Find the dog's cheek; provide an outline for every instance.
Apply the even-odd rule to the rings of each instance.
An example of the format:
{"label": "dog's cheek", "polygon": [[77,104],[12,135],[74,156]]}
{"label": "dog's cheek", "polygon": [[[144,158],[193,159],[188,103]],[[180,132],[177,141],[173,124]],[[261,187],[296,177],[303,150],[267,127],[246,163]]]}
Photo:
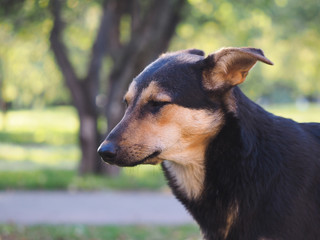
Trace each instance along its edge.
{"label": "dog's cheek", "polygon": [[198,110],[186,108],[178,106],[175,106],[168,109],[164,114],[163,119],[159,120],[159,132],[161,133],[162,143],[164,143],[163,152],[161,156],[166,159],[185,164],[186,160],[191,161],[190,156],[194,156],[194,161],[200,161],[204,156],[204,152],[208,142],[211,138],[215,136],[220,129],[224,121],[222,113],[218,111],[214,112],[211,112],[207,110]]}
{"label": "dog's cheek", "polygon": [[193,109],[182,107],[177,105],[173,105],[162,115],[166,116],[160,120],[160,125],[167,126],[171,125],[175,132],[178,132],[181,139],[188,142],[192,141],[192,138],[201,138],[214,135],[219,131],[224,121],[223,113],[219,110],[214,112],[204,109]]}
{"label": "dog's cheek", "polygon": [[180,114],[176,106],[174,105],[169,105],[162,110],[159,116],[156,117],[153,121],[156,134],[160,141],[162,149],[164,150],[170,147],[180,141],[182,133],[181,132],[182,128],[181,127],[179,118],[181,118]]}
{"label": "dog's cheek", "polygon": [[159,125],[159,122],[156,117],[151,114],[144,116],[144,118],[136,118],[134,113],[130,116],[130,120],[123,135],[123,138],[121,142],[124,151],[134,159],[139,160],[156,151],[161,151],[167,146],[170,141],[176,134],[175,132],[176,128],[171,128],[170,125],[163,126]]}

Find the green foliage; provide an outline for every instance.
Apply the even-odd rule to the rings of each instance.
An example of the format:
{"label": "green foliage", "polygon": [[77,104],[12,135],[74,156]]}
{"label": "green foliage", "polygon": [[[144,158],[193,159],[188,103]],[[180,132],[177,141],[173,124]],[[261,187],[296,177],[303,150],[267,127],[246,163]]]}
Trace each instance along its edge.
{"label": "green foliage", "polygon": [[[178,27],[177,34],[170,47],[171,50],[190,48],[200,48],[209,53],[223,46],[252,46],[262,48],[270,59],[276,63],[274,67],[259,64],[249,75],[247,82],[242,88],[254,99],[267,98],[275,102],[292,101],[301,96],[319,98],[320,86],[318,79],[320,72],[320,50],[319,37],[320,6],[319,1],[313,0],[300,1],[296,0],[274,0],[270,1],[228,0],[189,0],[189,5],[185,14],[186,18]],[[0,81],[3,85],[0,90],[0,97],[15,108],[53,105],[70,102],[69,92],[64,85],[62,77],[56,66],[50,50],[49,37],[53,22],[48,10],[51,1],[45,0],[24,0],[12,1],[4,0],[1,5],[0,12]],[[64,2],[64,20],[68,22],[64,37],[68,46],[70,56],[79,76],[84,77],[91,48],[99,24],[101,13],[101,1],[89,1],[69,0]],[[121,22],[121,39],[125,42],[129,35],[130,19],[123,18]],[[105,75],[110,64],[104,65],[103,74]]]}
{"label": "green foliage", "polygon": [[186,240],[200,240],[201,238],[198,227],[194,225],[178,226],[143,226],[145,225],[137,226],[96,226],[74,225],[68,226],[64,225],[58,226],[51,226],[45,225],[25,227],[13,225],[0,225],[0,239],[21,240],[89,240],[140,240],[144,239],[161,240],[165,239]]}
{"label": "green foliage", "polygon": [[4,101],[12,105],[12,107],[36,107],[53,104],[59,104],[69,102],[69,96],[61,80],[61,76],[57,69],[50,52],[46,35],[52,23],[50,20],[45,20],[41,25],[35,29],[29,29],[29,31],[40,33],[30,39],[29,32],[18,37],[12,31],[12,25],[0,22],[0,54],[2,62],[2,69],[3,82],[2,97]]}
{"label": "green foliage", "polygon": [[0,60],[2,63],[2,70],[0,70],[0,82],[3,82],[0,96],[3,101],[7,103],[9,107],[24,107],[43,106],[47,104],[59,104],[69,102],[69,96],[61,80],[61,75],[57,69],[50,52],[50,47],[48,41],[49,34],[51,29],[52,23],[47,10],[49,1],[45,0],[21,0],[17,1],[6,1],[1,5],[0,18]]}
{"label": "green foliage", "polygon": [[302,96],[308,97],[319,98],[320,84],[318,77],[320,73],[320,45],[318,40],[320,36],[319,18],[320,5],[318,1],[312,0],[301,1],[293,0],[255,1],[242,0],[238,1],[230,0],[225,1],[201,0],[189,0],[190,5],[188,18],[179,26],[176,37],[170,49],[200,48],[209,53],[224,46],[251,46],[263,49],[267,57],[276,64],[272,67],[259,63],[255,69],[251,71],[246,82],[242,87],[249,96],[256,100],[263,97],[275,102],[291,102]]}
{"label": "green foliage", "polygon": [[[35,107],[70,103],[69,91],[65,88],[61,73],[58,70],[51,52],[49,38],[53,22],[48,10],[50,5],[48,0],[20,0],[18,1],[5,1],[0,10],[0,63],[2,63],[2,68],[0,68],[0,81],[4,82],[0,93],[0,97],[10,106],[15,108],[28,107]],[[87,1],[69,0],[65,2],[65,19],[72,22],[66,32],[67,42],[69,46],[73,62],[80,74],[85,72],[86,64],[84,60],[89,53],[88,49],[91,47],[92,42],[99,19],[100,13],[100,5],[97,5],[96,1]]]}

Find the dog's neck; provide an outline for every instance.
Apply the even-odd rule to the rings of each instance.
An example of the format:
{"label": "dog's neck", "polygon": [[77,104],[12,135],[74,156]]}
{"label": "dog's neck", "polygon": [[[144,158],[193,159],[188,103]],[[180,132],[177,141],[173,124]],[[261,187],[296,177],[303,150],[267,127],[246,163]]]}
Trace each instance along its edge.
{"label": "dog's neck", "polygon": [[[260,178],[261,182],[257,184],[254,180],[257,176],[261,174],[262,169],[257,168],[254,156],[252,156],[257,140],[257,130],[262,121],[268,121],[269,114],[250,100],[238,89],[234,95],[237,103],[242,105],[237,107],[240,114],[226,113],[226,122],[220,132],[208,145],[204,156],[203,165],[186,167],[167,162],[163,163],[164,172],[175,195],[185,206],[191,213],[202,229],[208,229],[217,228],[213,232],[218,233],[221,239],[226,239],[231,232],[234,225],[238,220],[239,211],[243,207],[254,209],[259,197],[258,194],[265,187],[258,184],[266,184],[269,180]],[[260,111],[264,112],[261,119],[254,119],[255,111]],[[243,181],[252,182],[252,185],[244,185]],[[203,178],[197,178],[199,172],[203,174]],[[217,237],[208,235],[207,239],[214,239]],[[190,179],[197,184],[189,185]],[[247,192],[249,196],[243,196],[242,192]],[[249,179],[242,179],[246,175]],[[242,189],[245,186],[251,189]]]}
{"label": "dog's neck", "polygon": [[[207,142],[206,145],[199,144],[199,146],[195,151],[190,151],[183,155],[184,161],[177,162],[173,161],[164,161],[162,165],[170,186],[176,195],[187,200],[197,200],[202,194],[205,184],[212,184],[209,182],[205,182],[208,168],[211,164],[211,159],[216,157],[217,153],[211,153],[209,149],[216,149],[220,152],[223,147],[227,148],[226,150],[227,154],[239,144],[241,136],[238,124],[237,114],[229,112],[230,108],[226,107],[225,110],[225,114],[228,119],[223,128],[222,126],[222,132],[212,140]],[[232,105],[232,109],[236,109],[236,101],[236,97],[240,98],[246,96],[236,96],[232,93],[229,93],[235,101],[229,101],[224,104],[227,105]],[[211,146],[217,144],[223,144],[223,146]],[[236,91],[242,92],[238,88]],[[213,168],[217,169],[214,165]]]}
{"label": "dog's neck", "polygon": [[197,163],[193,164],[183,165],[170,161],[164,161],[163,166],[165,170],[168,180],[169,178],[169,183],[174,191],[179,192],[179,194],[185,195],[187,199],[196,199],[202,194],[205,175],[205,171],[203,163],[204,159],[200,159],[202,160]]}
{"label": "dog's neck", "polygon": [[[202,230],[216,228],[213,232],[217,232],[222,239],[226,239],[234,223],[237,219],[239,212],[239,206],[235,195],[233,197],[233,189],[227,189],[235,185],[235,179],[230,178],[233,161],[238,161],[237,157],[232,150],[232,145],[238,141],[240,135],[239,130],[230,119],[215,139],[211,140],[203,157],[202,165],[197,165],[183,166],[172,162],[166,161],[162,164],[163,169],[172,190],[177,199],[181,201],[199,224]],[[228,164],[229,159],[223,159],[223,165],[219,157],[227,151],[231,160]],[[208,235],[209,233],[203,232],[207,239],[215,239]],[[220,222],[212,218],[221,218]],[[203,217],[204,214],[208,216]]]}

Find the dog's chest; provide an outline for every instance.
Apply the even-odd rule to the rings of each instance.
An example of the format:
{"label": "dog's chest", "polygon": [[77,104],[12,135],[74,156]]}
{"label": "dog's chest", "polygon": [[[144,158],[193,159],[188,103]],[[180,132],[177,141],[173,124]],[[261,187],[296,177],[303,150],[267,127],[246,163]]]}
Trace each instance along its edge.
{"label": "dog's chest", "polygon": [[164,161],[163,166],[165,169],[166,175],[169,180],[170,184],[174,191],[178,191],[180,195],[181,195],[185,198],[190,200],[194,200],[198,198],[202,194],[205,174],[203,165],[199,164],[182,165],[169,161]]}

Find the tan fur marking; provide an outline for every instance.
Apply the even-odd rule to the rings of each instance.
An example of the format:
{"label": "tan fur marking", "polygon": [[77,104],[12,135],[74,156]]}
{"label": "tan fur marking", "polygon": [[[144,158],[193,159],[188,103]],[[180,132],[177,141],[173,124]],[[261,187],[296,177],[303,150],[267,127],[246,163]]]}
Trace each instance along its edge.
{"label": "tan fur marking", "polygon": [[136,94],[137,91],[136,86],[136,82],[134,81],[133,80],[129,87],[127,92],[124,97],[125,100],[129,103],[131,102]]}
{"label": "tan fur marking", "polygon": [[232,112],[236,114],[237,116],[237,105],[236,100],[233,93],[233,90],[232,90],[228,92],[224,95],[224,101],[229,112]]}
{"label": "tan fur marking", "polygon": [[238,217],[239,213],[239,207],[237,203],[234,203],[229,207],[226,220],[226,225],[224,229],[222,229],[223,235],[224,235],[224,239],[227,239],[228,236],[231,228],[232,226],[235,222]]}
{"label": "tan fur marking", "polygon": [[[161,145],[157,137],[157,126],[155,120],[151,116],[147,115],[142,119],[138,117],[141,110],[141,107],[149,101],[171,101],[170,95],[165,94],[157,84],[152,81],[147,88],[143,90],[135,106],[133,111],[126,112],[124,117],[122,121],[126,121],[127,123],[125,131],[122,135],[122,139],[120,144],[125,150],[128,157],[133,161],[140,161],[154,152],[161,150],[159,146]],[[137,91],[134,82],[130,86],[125,98],[129,103],[132,99],[136,97]],[[157,164],[162,162],[164,160],[157,158],[152,158],[144,163],[151,164]]]}
{"label": "tan fur marking", "polygon": [[[169,134],[178,137],[170,139],[170,136],[163,139],[162,143],[167,146],[165,150],[158,157],[168,161],[165,163],[169,170],[176,180],[178,186],[189,198],[194,199],[198,198],[202,192],[205,173],[204,170],[204,165],[205,151],[209,140],[218,133],[224,120],[221,112],[212,113],[205,110],[193,110],[177,106],[173,106],[164,111],[164,118],[159,120],[159,124],[170,130]],[[167,132],[160,127],[160,131]]]}
{"label": "tan fur marking", "polygon": [[179,187],[180,191],[183,191],[189,199],[197,199],[201,194],[203,190],[204,174],[205,174],[203,165],[199,164],[181,165],[171,161],[165,161],[165,165],[169,171],[174,177],[176,181],[177,186]]}
{"label": "tan fur marking", "polygon": [[156,82],[151,82],[147,88],[142,91],[139,102],[140,101],[141,103],[145,103],[152,100],[155,101],[166,102],[170,102],[172,98],[161,89]]}

